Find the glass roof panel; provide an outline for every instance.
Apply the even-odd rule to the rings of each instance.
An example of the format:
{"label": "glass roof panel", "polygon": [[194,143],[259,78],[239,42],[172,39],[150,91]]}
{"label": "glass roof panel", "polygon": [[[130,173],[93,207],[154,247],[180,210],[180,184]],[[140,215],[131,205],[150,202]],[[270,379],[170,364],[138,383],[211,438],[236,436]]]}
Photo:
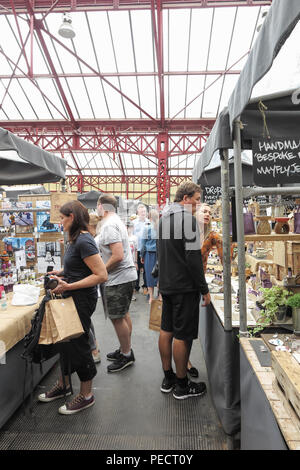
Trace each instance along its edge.
{"label": "glass roof panel", "polygon": [[198,71],[205,70],[206,66],[208,53],[210,32],[213,13],[213,9],[193,9],[192,12],[191,35],[190,44],[189,70]]}
{"label": "glass roof panel", "polygon": [[108,12],[108,19],[110,27],[111,34],[111,38],[114,48],[116,59],[117,67],[119,71],[128,72],[134,72],[134,62],[132,44],[130,27],[129,18],[129,12],[123,11],[116,12]]}
{"label": "glass roof panel", "polygon": [[149,72],[153,70],[153,50],[152,31],[151,16],[149,11],[131,11],[131,16],[133,35],[134,47],[136,59],[137,72]]}
{"label": "glass roof panel", "polygon": [[216,8],[215,10],[213,27],[208,66],[209,70],[224,70],[225,65],[229,47],[234,20],[236,8]]}
{"label": "glass roof panel", "polygon": [[173,10],[165,12],[164,18],[164,26],[166,29],[165,39],[167,40],[168,48],[165,49],[164,62],[165,70],[182,71],[186,71],[187,69],[188,48],[190,17],[190,10]]}

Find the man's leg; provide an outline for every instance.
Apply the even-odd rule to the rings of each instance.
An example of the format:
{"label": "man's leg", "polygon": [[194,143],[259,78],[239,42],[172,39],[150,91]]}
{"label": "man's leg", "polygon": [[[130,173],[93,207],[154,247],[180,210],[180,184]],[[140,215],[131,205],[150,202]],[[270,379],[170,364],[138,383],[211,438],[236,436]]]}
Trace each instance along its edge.
{"label": "man's leg", "polygon": [[171,332],[167,332],[163,330],[160,330],[159,343],[159,350],[161,358],[162,366],[163,370],[166,371],[170,370],[172,367],[172,349],[173,333]]}
{"label": "man's leg", "polygon": [[119,340],[121,351],[121,353],[125,354],[129,354],[131,350],[131,332],[125,317],[117,319],[112,319],[112,322]]}
{"label": "man's leg", "polygon": [[176,339],[174,337],[173,344],[173,354],[174,360],[176,367],[176,376],[180,379],[184,379],[187,375],[187,366],[191,348],[192,342],[193,341],[188,341]]}
{"label": "man's leg", "polygon": [[127,324],[129,331],[129,335],[131,339],[132,329],[132,323],[131,319],[130,314],[131,313],[127,312],[124,318]]}

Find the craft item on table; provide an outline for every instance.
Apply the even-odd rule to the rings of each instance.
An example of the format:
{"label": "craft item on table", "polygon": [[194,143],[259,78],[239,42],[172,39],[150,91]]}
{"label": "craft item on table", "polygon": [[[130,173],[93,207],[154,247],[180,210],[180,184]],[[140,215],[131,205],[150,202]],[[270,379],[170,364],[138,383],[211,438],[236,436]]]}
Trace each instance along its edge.
{"label": "craft item on table", "polygon": [[275,218],[276,222],[274,230],[276,234],[288,234],[289,232],[289,226],[288,221],[289,223],[289,218],[287,217],[279,217]]}
{"label": "craft item on table", "polygon": [[260,247],[256,248],[256,258],[261,259],[265,259],[265,258],[267,254],[267,250],[264,248],[258,248]]}
{"label": "craft item on table", "polygon": [[273,338],[275,339],[270,339],[268,342],[273,345],[276,346],[283,346],[284,342],[283,344],[283,341],[278,338]]}
{"label": "craft item on table", "polygon": [[259,216],[259,222],[257,228],[257,234],[264,235],[272,234],[271,233],[272,229],[267,216]]}
{"label": "craft item on table", "polygon": [[276,351],[282,351],[291,352],[290,348],[287,346],[282,345],[284,346],[282,346],[280,345],[275,347]]}

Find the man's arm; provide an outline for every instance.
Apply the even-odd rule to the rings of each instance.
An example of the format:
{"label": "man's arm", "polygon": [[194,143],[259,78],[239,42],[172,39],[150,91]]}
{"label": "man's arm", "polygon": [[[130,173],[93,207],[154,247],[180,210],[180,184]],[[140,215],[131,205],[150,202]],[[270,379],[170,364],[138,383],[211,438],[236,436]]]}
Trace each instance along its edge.
{"label": "man's arm", "polygon": [[123,260],[124,256],[123,246],[122,242],[118,242],[114,243],[108,244],[112,253],[111,257],[109,259],[106,264],[107,273],[108,272],[109,272],[113,269]]}
{"label": "man's arm", "polygon": [[187,216],[184,220],[183,233],[184,234],[183,238],[185,245],[185,251],[187,266],[196,285],[199,290],[203,296],[209,295],[209,291],[204,272],[200,244],[200,234],[197,223],[195,218]]}

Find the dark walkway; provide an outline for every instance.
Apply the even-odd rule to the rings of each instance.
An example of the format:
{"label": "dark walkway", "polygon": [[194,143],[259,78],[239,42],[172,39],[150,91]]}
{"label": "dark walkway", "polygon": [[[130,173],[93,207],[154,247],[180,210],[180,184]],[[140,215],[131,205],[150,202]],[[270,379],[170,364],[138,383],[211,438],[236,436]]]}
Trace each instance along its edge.
{"label": "dark walkway", "polygon": [[[37,402],[36,396],[55,382],[58,372],[57,366],[50,372],[34,392],[34,407],[33,416],[25,415],[21,408],[2,429],[0,433],[0,450],[30,450],[34,449],[61,450],[98,450],[102,449],[115,450],[219,450],[226,449],[226,436],[222,429],[208,392],[204,397],[185,400],[181,402],[175,400],[171,394],[166,395],[160,392],[160,386],[163,378],[158,348],[158,333],[148,329],[149,306],[144,295],[136,294],[137,300],[131,304],[131,313],[133,324],[133,336],[132,343],[136,359],[135,365],[119,373],[107,374],[106,367],[109,363],[105,357],[107,352],[117,349],[117,342],[113,328],[109,320],[105,320],[101,304],[93,316],[96,333],[100,344],[102,362],[98,366],[98,373],[95,378],[93,391],[96,399],[96,405],[76,415],[66,416],[57,413],[64,399],[46,404]],[[193,343],[192,354],[192,362],[200,371],[199,381],[208,381],[200,344],[198,340]],[[74,392],[78,392],[79,386],[78,377],[73,375]]]}

